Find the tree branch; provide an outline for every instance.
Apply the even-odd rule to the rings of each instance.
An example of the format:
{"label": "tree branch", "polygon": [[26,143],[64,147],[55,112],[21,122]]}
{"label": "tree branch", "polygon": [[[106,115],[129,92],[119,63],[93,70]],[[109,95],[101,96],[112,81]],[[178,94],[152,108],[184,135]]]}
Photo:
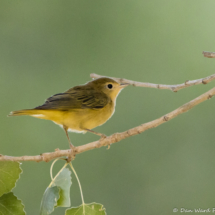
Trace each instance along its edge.
{"label": "tree branch", "polygon": [[204,57],[211,58],[215,58],[215,52],[209,52],[203,51],[203,53]]}
{"label": "tree branch", "polygon": [[[185,81],[185,83],[174,85],[170,85],[158,84],[142,82],[138,82],[126,79],[112,77],[108,77],[115,80],[120,83],[127,83],[133,86],[140,87],[144,87],[160,89],[166,89],[170,90],[174,92],[176,92],[184,88],[186,88],[195,85],[202,84],[206,84],[210,82],[215,79],[215,74],[212,75],[205,78],[194,80],[188,81],[190,80]],[[93,73],[89,76],[92,78],[95,78],[106,77]]]}
{"label": "tree branch", "polygon": [[120,133],[116,133],[107,137],[108,138],[101,139],[81,146],[75,147],[74,152],[71,151],[71,149],[67,150],[62,150],[56,149],[55,152],[46,153],[40,154],[42,155],[31,156],[11,157],[13,156],[0,155],[0,161],[34,161],[38,162],[43,161],[47,162],[51,160],[59,157],[66,156],[70,157],[72,153],[72,155],[80,154],[80,153],[104,146],[110,145],[114,143],[118,142],[126,138],[142,133],[147,130],[153,128],[154,128],[164,123],[189,110],[204,101],[211,98],[215,95],[215,86],[214,88],[196,98],[180,107],[169,113],[159,118],[147,123],[145,123],[136,127]]}

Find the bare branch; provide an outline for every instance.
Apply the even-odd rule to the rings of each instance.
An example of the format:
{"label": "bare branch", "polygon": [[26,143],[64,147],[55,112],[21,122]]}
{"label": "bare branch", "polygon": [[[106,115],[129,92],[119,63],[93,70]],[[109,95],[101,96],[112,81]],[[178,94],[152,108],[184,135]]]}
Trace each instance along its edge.
{"label": "bare branch", "polygon": [[51,152],[45,153],[39,155],[31,156],[23,156],[17,157],[2,155],[0,155],[0,161],[34,161],[38,162],[42,161],[49,162],[51,160],[61,157],[66,156],[71,157],[72,154],[75,154],[70,150],[72,149],[65,150],[55,149],[55,152]]}
{"label": "bare branch", "polygon": [[[115,80],[120,83],[128,83],[133,86],[140,87],[144,87],[160,89],[166,89],[170,90],[174,92],[176,92],[184,88],[186,88],[195,85],[202,84],[206,84],[210,82],[215,79],[215,74],[212,75],[205,78],[194,80],[190,80],[185,81],[185,83],[174,85],[155,84],[151,83],[142,82],[138,82],[126,79],[112,77],[108,77]],[[93,73],[89,76],[92,78],[96,78],[105,77],[107,76],[96,75],[98,74]]]}
{"label": "bare branch", "polygon": [[215,58],[215,52],[209,52],[203,51],[203,53],[201,53],[205,56],[203,57],[211,58]]}
{"label": "bare branch", "polygon": [[114,143],[118,142],[126,138],[142,133],[147,130],[153,128],[154,128],[164,123],[189,110],[204,101],[211,98],[211,97],[215,95],[215,86],[214,88],[196,98],[180,107],[169,113],[159,118],[147,123],[145,123],[141,125],[136,127],[120,133],[116,133],[107,137],[108,138],[101,139],[81,146],[75,147],[74,152],[71,151],[71,149],[67,150],[62,150],[56,149],[55,152],[46,153],[40,154],[42,155],[30,156],[26,156],[16,157],[1,155],[0,157],[0,161],[34,161],[38,162],[43,161],[47,162],[53,159],[64,156],[71,156],[71,152],[74,155],[79,154],[84,152],[87,151],[104,146],[110,145]]}

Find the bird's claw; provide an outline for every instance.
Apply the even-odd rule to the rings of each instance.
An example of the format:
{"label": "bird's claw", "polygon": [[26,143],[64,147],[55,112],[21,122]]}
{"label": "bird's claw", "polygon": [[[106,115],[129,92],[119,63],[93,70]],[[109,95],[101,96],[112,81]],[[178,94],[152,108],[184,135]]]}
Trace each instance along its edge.
{"label": "bird's claw", "polygon": [[75,146],[74,145],[70,143],[70,145],[69,145],[71,150],[71,154],[68,156],[67,161],[68,162],[69,162],[75,159],[75,152],[74,154],[75,150]]}
{"label": "bird's claw", "polygon": [[107,138],[107,136],[103,134],[102,133],[100,140],[102,140],[106,138]]}
{"label": "bird's claw", "polygon": [[75,148],[75,147],[71,142],[69,146],[70,146],[70,149],[74,150]]}
{"label": "bird's claw", "polygon": [[[103,140],[108,137],[104,134],[102,134],[100,140]],[[110,144],[108,144],[108,146],[107,150],[110,149]]]}

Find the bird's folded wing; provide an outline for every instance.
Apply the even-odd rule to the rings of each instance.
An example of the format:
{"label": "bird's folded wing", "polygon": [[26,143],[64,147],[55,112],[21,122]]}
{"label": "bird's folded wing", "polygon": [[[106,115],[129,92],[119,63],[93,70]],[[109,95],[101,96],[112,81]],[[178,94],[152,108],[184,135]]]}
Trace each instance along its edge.
{"label": "bird's folded wing", "polygon": [[84,108],[93,109],[99,109],[104,107],[108,103],[110,99],[102,92],[95,91],[89,90],[80,90],[78,91],[74,91],[69,93],[67,92],[54,95],[46,100],[46,102],[42,105],[35,108],[35,109],[46,110],[62,110],[81,109],[86,109]]}

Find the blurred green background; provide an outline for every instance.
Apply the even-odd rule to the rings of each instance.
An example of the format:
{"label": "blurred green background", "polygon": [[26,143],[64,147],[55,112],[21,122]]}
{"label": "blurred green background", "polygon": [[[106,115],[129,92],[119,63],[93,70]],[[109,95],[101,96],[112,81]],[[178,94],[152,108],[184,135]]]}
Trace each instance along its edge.
{"label": "blurred green background", "polygon": [[[1,133],[0,137],[1,147],[0,153],[14,156],[31,155],[52,151],[56,148],[65,149],[69,146],[63,130],[50,121],[36,119],[29,117],[6,117],[10,111],[33,107],[43,104],[44,100],[54,94],[62,92],[73,86],[90,82],[90,73],[125,78],[138,81],[166,84],[178,84],[188,80],[201,78],[214,74],[215,60],[202,57],[202,51],[215,51],[214,40],[215,0],[203,1],[198,0],[182,1],[161,0],[145,1],[115,0],[103,1],[99,0],[47,1],[22,1],[1,1],[0,14],[0,125]],[[215,208],[215,156],[214,108],[215,99],[203,103],[186,113],[156,128],[112,145],[110,149],[100,148],[78,155],[73,163],[81,181],[86,203],[94,202],[103,203],[108,215],[165,214],[173,214],[173,208]],[[157,118],[169,112],[200,95],[215,86],[213,82],[207,85],[199,85],[182,90],[176,93],[166,90],[128,87],[122,91],[118,98],[115,114],[107,123],[95,130],[108,135],[126,130]],[[23,200],[27,214],[37,215],[43,193],[50,182],[49,170],[51,163],[23,162],[23,173],[14,191],[17,196]],[[94,134],[69,134],[74,145],[81,145],[99,139]],[[77,183],[73,174],[73,185],[71,189],[72,207],[82,204]],[[63,214],[64,208],[57,208],[53,215]],[[64,164],[59,162],[55,167],[55,172]]]}

